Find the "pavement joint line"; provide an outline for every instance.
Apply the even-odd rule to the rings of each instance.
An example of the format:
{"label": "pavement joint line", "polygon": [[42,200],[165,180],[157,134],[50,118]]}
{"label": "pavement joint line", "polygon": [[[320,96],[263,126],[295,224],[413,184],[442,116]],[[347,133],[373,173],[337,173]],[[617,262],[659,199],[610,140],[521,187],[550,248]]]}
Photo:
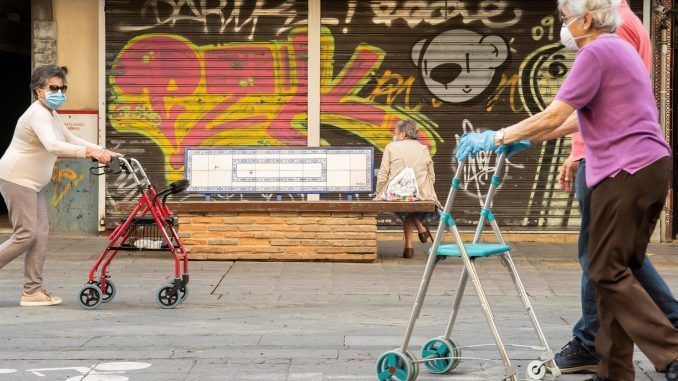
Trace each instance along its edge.
{"label": "pavement joint line", "polygon": [[91,337],[91,338],[81,345],[80,344],[80,348],[82,348],[88,344],[90,342],[98,337],[98,336],[94,335],[96,336]]}
{"label": "pavement joint line", "polygon": [[210,295],[212,295],[214,294],[216,290],[225,278],[228,273],[232,267],[231,265],[226,271],[210,293]]}
{"label": "pavement joint line", "polygon": [[190,367],[186,373],[186,375],[184,377],[184,381],[186,381],[191,374],[191,372],[197,363],[198,360],[196,359],[194,360],[193,360]]}

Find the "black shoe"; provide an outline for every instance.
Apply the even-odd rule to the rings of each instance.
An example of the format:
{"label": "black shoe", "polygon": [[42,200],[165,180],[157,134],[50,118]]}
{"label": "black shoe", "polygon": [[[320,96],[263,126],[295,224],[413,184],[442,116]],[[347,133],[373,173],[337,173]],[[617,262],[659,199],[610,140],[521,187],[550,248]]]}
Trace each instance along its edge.
{"label": "black shoe", "polygon": [[[579,339],[575,338],[562,348],[560,352],[555,355],[555,362],[563,374],[576,374],[593,373],[597,372],[599,359],[582,345]],[[599,380],[604,381],[604,379]]]}
{"label": "black shoe", "polygon": [[666,380],[669,381],[678,381],[678,359],[673,361],[668,365],[666,372]]}

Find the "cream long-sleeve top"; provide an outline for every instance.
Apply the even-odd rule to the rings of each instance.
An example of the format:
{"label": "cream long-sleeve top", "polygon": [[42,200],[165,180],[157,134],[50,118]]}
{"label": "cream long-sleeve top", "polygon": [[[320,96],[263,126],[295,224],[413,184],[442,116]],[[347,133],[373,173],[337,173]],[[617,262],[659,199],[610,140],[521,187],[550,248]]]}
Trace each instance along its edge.
{"label": "cream long-sleeve top", "polygon": [[0,178],[7,181],[23,186],[38,192],[48,184],[51,178],[55,162],[58,157],[71,158],[86,158],[86,147],[101,149],[100,147],[76,136],[67,129],[61,121],[57,112],[48,110],[40,101],[35,101],[18,120],[11,143],[0,160]]}
{"label": "cream long-sleeve top", "polygon": [[439,208],[442,208],[437,198],[434,187],[435,180],[434,165],[427,146],[426,146],[415,140],[406,139],[401,141],[389,143],[386,147],[384,151],[379,172],[377,176],[376,195],[375,200],[381,200],[382,194],[385,191],[386,187],[407,165],[413,168],[419,190],[419,200],[423,200],[434,201]]}

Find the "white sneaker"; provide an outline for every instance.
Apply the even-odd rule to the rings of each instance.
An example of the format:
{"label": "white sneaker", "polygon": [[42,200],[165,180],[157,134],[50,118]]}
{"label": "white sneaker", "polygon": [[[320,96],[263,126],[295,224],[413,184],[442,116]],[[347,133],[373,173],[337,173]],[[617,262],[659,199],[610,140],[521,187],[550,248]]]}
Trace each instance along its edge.
{"label": "white sneaker", "polygon": [[62,303],[63,299],[59,297],[51,295],[50,293],[43,289],[42,289],[32,294],[28,294],[23,292],[21,297],[20,306],[47,306],[58,305]]}

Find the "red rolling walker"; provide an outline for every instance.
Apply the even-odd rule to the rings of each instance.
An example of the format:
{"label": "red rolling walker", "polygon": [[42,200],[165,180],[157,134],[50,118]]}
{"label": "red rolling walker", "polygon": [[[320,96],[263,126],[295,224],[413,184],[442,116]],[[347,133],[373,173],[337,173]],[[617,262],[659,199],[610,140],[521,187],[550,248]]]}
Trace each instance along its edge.
{"label": "red rolling walker", "polygon": [[160,286],[156,293],[156,300],[162,308],[174,308],[188,298],[188,257],[185,249],[177,234],[178,220],[167,207],[166,201],[169,196],[183,191],[191,184],[186,180],[179,180],[173,183],[165,190],[157,192],[137,159],[126,157],[114,157],[109,164],[91,168],[91,173],[97,175],[125,173],[131,175],[140,194],[140,199],[129,217],[123,218],[109,237],[109,243],[90,270],[87,283],[79,290],[78,299],[80,306],[86,309],[96,309],[103,303],[111,302],[116,294],[116,287],[108,271],[108,266],[120,250],[127,251],[164,251],[171,252],[174,262],[174,280]]}

